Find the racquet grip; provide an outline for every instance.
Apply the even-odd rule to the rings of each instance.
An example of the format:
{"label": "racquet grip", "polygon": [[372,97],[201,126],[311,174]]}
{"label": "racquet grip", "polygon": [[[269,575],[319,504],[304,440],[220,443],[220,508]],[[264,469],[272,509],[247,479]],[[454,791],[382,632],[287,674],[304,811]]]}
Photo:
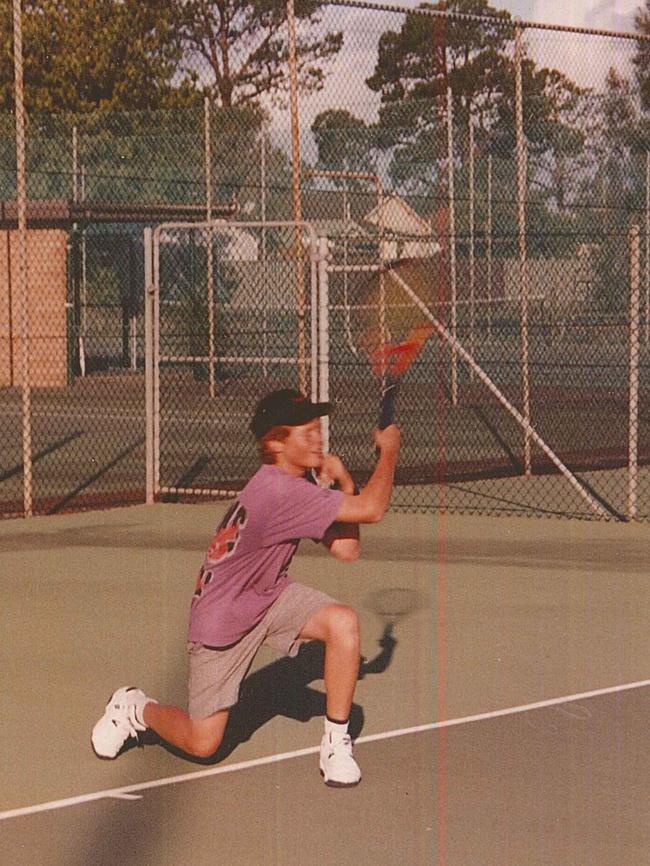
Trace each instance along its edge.
{"label": "racquet grip", "polygon": [[395,413],[395,400],[397,389],[397,382],[392,382],[387,384],[383,391],[381,400],[380,409],[379,429],[382,430],[394,423]]}

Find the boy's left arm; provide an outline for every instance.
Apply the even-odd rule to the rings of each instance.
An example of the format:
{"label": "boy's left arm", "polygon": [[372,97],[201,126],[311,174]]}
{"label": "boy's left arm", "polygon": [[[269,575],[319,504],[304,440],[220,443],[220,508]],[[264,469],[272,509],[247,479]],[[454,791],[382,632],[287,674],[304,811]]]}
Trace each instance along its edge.
{"label": "boy's left arm", "polygon": [[[359,558],[360,552],[360,533],[358,524],[334,522],[328,529],[323,539],[323,543],[336,558],[343,561],[353,561]],[[348,495],[354,495],[356,491],[356,485],[340,458],[332,454],[326,454],[318,474],[318,481],[326,486],[336,484],[337,488]]]}

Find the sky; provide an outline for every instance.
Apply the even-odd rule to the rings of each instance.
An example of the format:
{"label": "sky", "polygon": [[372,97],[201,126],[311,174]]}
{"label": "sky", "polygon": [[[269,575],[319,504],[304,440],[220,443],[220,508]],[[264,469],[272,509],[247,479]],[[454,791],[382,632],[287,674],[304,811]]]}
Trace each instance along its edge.
{"label": "sky", "polygon": [[[379,102],[377,98],[365,85],[365,79],[372,74],[376,60],[378,36],[386,29],[399,29],[402,17],[380,12],[370,14],[346,7],[329,6],[324,23],[344,33],[343,48],[327,78],[324,89],[313,97],[300,96],[300,124],[307,133],[315,116],[326,107],[343,107],[366,120],[375,120]],[[564,35],[537,30],[526,30],[527,53],[540,65],[558,68],[579,85],[597,89],[601,87],[610,66],[615,64],[622,74],[632,75],[631,60],[636,43],[618,40]],[[636,12],[647,0],[489,0],[491,5],[525,21],[621,32],[634,32],[634,18]],[[403,8],[416,8],[422,0],[385,0],[386,4]]]}
{"label": "sky", "polygon": [[[498,9],[504,9],[526,21],[541,22],[551,24],[560,24],[598,29],[619,30],[632,31],[635,11],[641,4],[643,0],[491,0],[491,5]],[[396,0],[395,5],[406,7],[417,7],[421,0]]]}
{"label": "sky", "polygon": [[634,15],[642,0],[493,0],[492,5],[506,10],[524,20],[554,24],[566,24],[588,28],[630,31],[634,30]]}

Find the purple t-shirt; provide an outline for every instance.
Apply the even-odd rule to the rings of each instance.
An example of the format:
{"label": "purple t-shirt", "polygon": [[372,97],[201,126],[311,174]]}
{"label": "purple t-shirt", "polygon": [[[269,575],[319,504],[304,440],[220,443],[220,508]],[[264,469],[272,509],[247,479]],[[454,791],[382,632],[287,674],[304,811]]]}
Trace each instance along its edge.
{"label": "purple t-shirt", "polygon": [[344,496],[340,491],[323,489],[300,477],[293,476],[273,465],[264,464],[251,478],[216,530],[200,571],[190,611],[189,640],[210,646],[223,647],[236,642],[257,624],[290,581],[288,568],[301,538],[321,539],[335,518]]}

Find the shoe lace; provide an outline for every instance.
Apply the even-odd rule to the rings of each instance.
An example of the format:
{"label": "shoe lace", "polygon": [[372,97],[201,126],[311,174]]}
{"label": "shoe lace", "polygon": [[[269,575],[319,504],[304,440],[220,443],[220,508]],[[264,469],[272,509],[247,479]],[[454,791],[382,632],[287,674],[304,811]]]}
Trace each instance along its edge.
{"label": "shoe lace", "polygon": [[137,736],[137,730],[133,721],[132,716],[134,709],[129,707],[126,713],[114,713],[111,718],[112,724],[118,729],[129,736]]}
{"label": "shoe lace", "polygon": [[135,704],[130,704],[128,708],[128,718],[132,728],[134,736],[137,736],[138,731],[143,727],[138,718]]}
{"label": "shoe lace", "polygon": [[339,752],[343,752],[351,756],[352,756],[352,742],[350,734],[344,734],[343,736],[332,741],[331,748],[332,753]]}

